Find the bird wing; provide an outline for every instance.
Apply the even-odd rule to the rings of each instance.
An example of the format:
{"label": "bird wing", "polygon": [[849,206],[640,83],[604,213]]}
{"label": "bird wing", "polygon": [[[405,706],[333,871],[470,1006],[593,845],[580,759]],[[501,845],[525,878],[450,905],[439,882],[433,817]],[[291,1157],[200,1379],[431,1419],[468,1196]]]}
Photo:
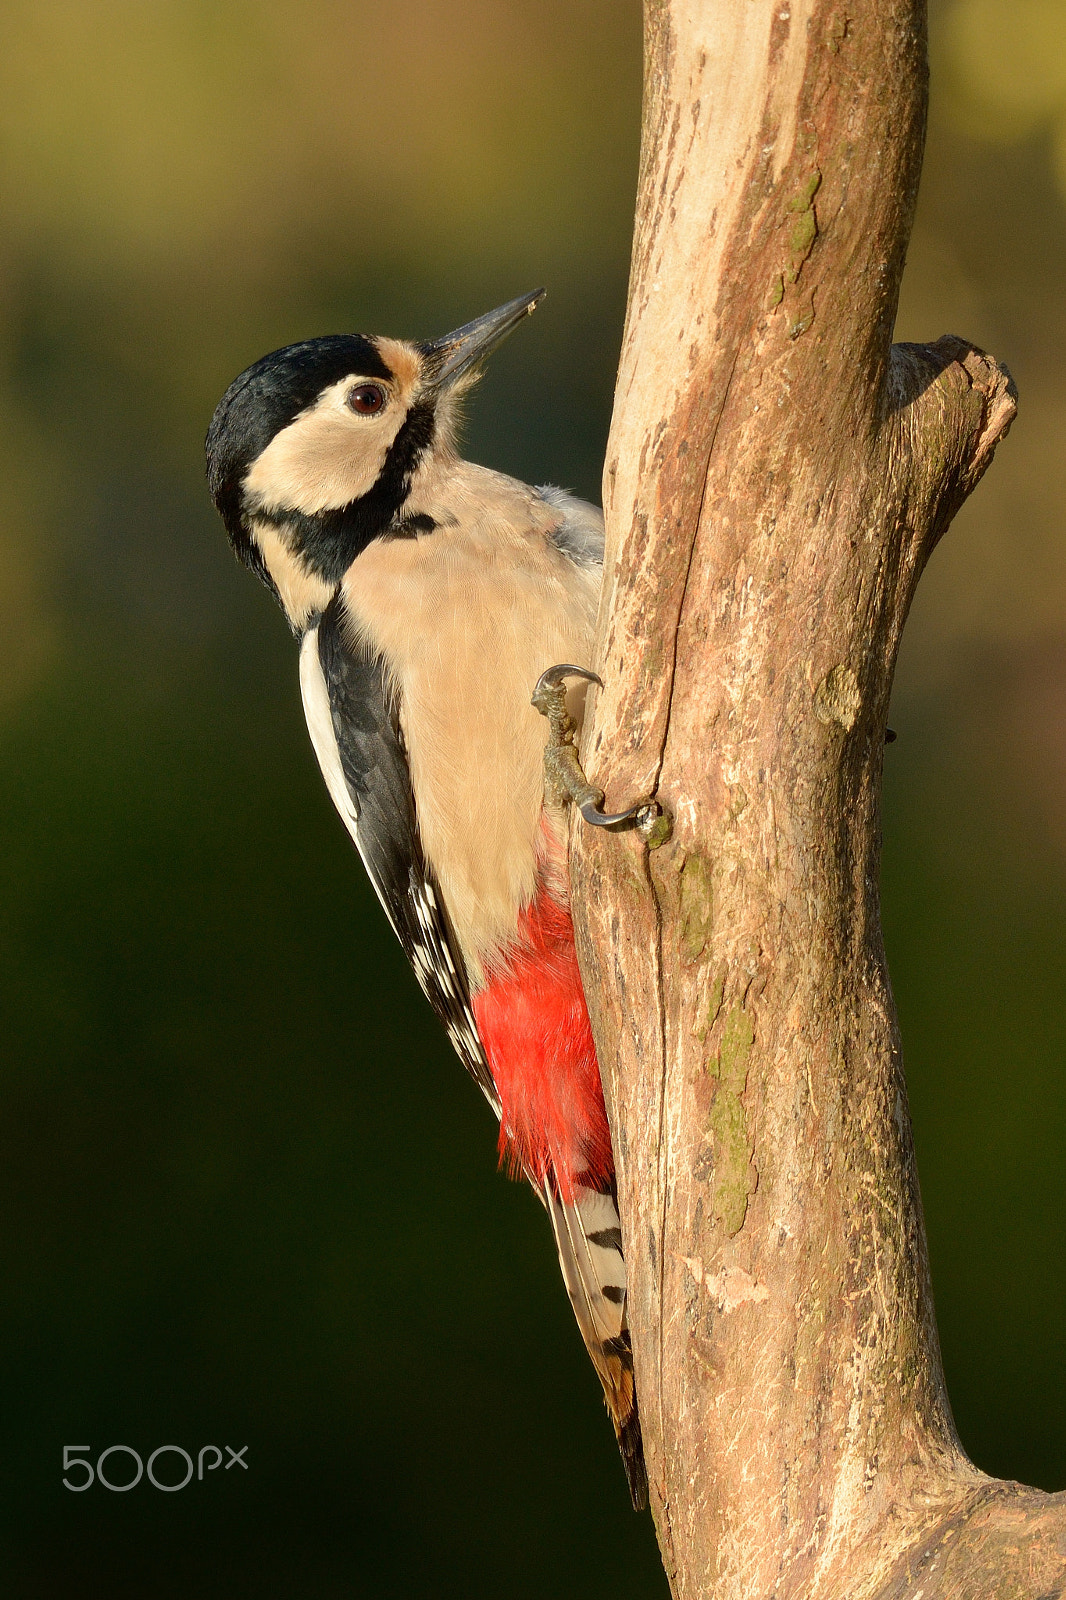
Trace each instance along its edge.
{"label": "bird wing", "polygon": [[436,884],[421,847],[406,755],[380,659],[350,646],[345,636],[343,603],[339,594],[303,638],[300,659],[301,692],[311,741],[332,799],[357,847],[370,880],[422,988],[444,1026],[461,1060],[499,1115],[499,1101],[473,1015],[464,965]]}
{"label": "bird wing", "polygon": [[537,493],[561,515],[561,522],[549,536],[557,548],[578,567],[602,567],[604,556],[604,519],[601,509],[578,498],[567,491],[551,485],[538,486]]}

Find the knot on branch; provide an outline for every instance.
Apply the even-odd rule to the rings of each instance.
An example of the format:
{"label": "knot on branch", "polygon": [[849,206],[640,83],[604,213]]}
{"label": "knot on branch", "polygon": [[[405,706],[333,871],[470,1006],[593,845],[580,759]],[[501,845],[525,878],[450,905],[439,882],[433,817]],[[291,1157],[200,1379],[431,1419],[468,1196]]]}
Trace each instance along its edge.
{"label": "knot on branch", "polygon": [[900,486],[927,526],[922,556],[927,556],[991,463],[996,447],[1008,432],[1017,410],[1017,389],[1007,368],[970,342],[948,334],[929,345],[901,344],[892,347],[886,386],[888,408],[895,425],[893,443]]}

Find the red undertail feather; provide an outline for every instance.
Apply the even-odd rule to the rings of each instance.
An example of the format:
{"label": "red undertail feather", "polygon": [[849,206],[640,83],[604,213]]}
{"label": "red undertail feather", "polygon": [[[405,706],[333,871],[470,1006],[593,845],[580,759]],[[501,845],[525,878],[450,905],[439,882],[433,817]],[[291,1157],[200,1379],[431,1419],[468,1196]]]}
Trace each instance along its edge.
{"label": "red undertail feather", "polygon": [[501,1102],[500,1158],[542,1184],[554,1180],[561,1200],[571,1203],[577,1183],[604,1191],[613,1177],[613,1156],[594,1043],[579,972],[570,912],[543,883],[534,901],[520,913],[517,938],[504,966],[472,999],[475,1016]]}

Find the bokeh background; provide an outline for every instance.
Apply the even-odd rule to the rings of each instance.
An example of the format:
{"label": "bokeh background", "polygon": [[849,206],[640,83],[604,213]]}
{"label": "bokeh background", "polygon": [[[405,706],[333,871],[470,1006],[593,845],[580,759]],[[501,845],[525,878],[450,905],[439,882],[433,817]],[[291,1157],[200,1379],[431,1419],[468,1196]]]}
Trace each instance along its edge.
{"label": "bokeh background", "polygon": [[[202,488],[201,436],[228,379],[266,349],[325,330],[436,334],[538,282],[552,291],[538,318],[498,355],[471,412],[471,456],[596,498],[624,301],[639,122],[639,10],[636,0],[215,0],[8,0],[0,13],[0,1058],[2,1571],[19,1600],[108,1596],[666,1596],[649,1520],[631,1515],[606,1421],[564,1298],[540,1209],[494,1171],[494,1130],[417,994],[324,793],[301,725],[293,645],[267,594],[233,563]],[[953,0],[933,6],[934,99],[927,167],[897,332],[906,339],[966,333],[1010,364],[1023,394],[1017,426],[923,579],[900,665],[886,778],[884,889],[887,940],[902,1018],[946,1367],[962,1438],[983,1469],[1053,1488],[1065,1487],[1066,865],[1066,9],[1061,0]],[[223,1470],[179,1493],[71,1494],[60,1485],[62,1445],[248,1445],[248,1470]]]}

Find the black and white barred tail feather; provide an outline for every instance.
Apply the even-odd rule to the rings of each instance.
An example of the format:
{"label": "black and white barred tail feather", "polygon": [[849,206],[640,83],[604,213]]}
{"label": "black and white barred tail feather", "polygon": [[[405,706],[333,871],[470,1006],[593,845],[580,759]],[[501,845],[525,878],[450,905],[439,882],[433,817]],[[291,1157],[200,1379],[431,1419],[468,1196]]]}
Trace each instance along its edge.
{"label": "black and white barred tail feather", "polygon": [[641,1509],[647,1504],[647,1481],[633,1373],[632,1350],[626,1315],[626,1270],[622,1250],[619,1212],[614,1195],[586,1188],[577,1188],[573,1204],[565,1203],[547,1187],[542,1192],[554,1232],[563,1277],[584,1342],[603,1387],[605,1400],[622,1456],[634,1509]]}

